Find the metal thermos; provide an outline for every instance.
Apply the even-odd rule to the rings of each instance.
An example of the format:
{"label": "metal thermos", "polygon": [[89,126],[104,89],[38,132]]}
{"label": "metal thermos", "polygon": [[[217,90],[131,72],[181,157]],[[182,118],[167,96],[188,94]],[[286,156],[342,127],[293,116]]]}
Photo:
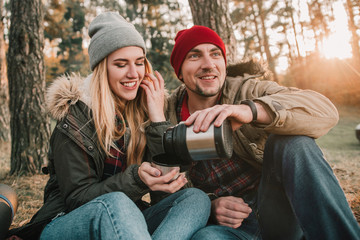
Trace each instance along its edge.
{"label": "metal thermos", "polygon": [[177,125],[166,130],[163,137],[163,143],[164,149],[167,154],[175,155],[182,159],[186,163],[194,161],[213,159],[227,159],[231,158],[233,151],[232,129],[229,121],[226,119],[220,127],[215,127],[212,123],[206,132],[201,132],[195,133],[193,130],[193,125],[187,127],[182,121]]}

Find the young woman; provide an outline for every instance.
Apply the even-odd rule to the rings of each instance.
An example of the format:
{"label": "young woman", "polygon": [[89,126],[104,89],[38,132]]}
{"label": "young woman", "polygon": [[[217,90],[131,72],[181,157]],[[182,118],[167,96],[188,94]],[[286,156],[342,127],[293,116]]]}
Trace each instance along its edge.
{"label": "young woman", "polygon": [[[156,77],[151,74],[152,69],[145,56],[145,43],[133,26],[116,13],[106,12],[96,17],[89,26],[90,43],[89,52],[90,63],[93,74],[83,81],[79,76],[63,77],[55,81],[48,91],[48,101],[50,113],[58,121],[50,140],[49,163],[47,168],[50,174],[50,178],[45,188],[44,205],[25,227],[11,231],[10,233],[26,239],[66,239],[188,239],[199,229],[206,225],[210,210],[210,202],[206,194],[196,189],[179,190],[187,181],[183,175],[173,181],[169,181],[177,174],[176,170],[162,176],[160,171],[145,161],[147,155],[144,128],[149,121],[155,121],[162,109],[154,108],[156,102],[164,102],[164,82],[160,74],[156,72]],[[151,190],[174,193],[154,206],[148,207],[141,201],[142,196]]]}

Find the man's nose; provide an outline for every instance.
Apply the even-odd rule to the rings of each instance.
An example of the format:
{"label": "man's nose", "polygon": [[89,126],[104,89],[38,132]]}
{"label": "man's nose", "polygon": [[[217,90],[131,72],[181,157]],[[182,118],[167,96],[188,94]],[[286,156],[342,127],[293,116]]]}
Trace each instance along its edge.
{"label": "man's nose", "polygon": [[202,66],[200,66],[204,69],[211,69],[215,67],[214,60],[209,56],[204,56],[203,59]]}

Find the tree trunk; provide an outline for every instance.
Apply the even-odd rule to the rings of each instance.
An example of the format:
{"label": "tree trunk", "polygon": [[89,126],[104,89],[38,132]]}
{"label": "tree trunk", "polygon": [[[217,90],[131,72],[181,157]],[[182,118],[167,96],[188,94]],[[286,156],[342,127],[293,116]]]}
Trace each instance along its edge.
{"label": "tree trunk", "polygon": [[266,32],[265,19],[266,15],[264,11],[263,10],[263,1],[261,0],[257,0],[256,2],[259,10],[259,14],[262,30],[262,35],[263,45],[267,59],[267,60],[269,67],[269,68],[272,72],[273,76],[273,80],[276,82],[278,82],[278,78],[275,69],[275,61],[270,51],[270,47],[267,34]]}
{"label": "tree trunk", "polygon": [[230,17],[230,13],[228,5],[228,0],[221,1],[205,0],[189,0],[189,3],[191,10],[194,24],[208,27],[217,32],[224,42],[226,46],[227,50],[227,60],[229,64],[235,61],[237,57],[237,53],[236,40],[233,30],[233,25]]}
{"label": "tree trunk", "polygon": [[314,11],[317,11],[315,10],[314,10],[312,5],[311,4],[307,2],[308,8],[308,12],[310,19],[310,25],[314,35],[315,45],[315,51],[316,55],[318,55],[320,50],[320,43],[319,39],[321,39],[320,33],[319,35],[317,32],[318,27],[317,25]]}
{"label": "tree trunk", "polygon": [[285,1],[286,7],[288,8],[290,7],[290,10],[289,11],[292,25],[291,26],[293,30],[294,34],[294,38],[296,46],[297,52],[297,58],[300,59],[301,57],[299,45],[297,37],[296,25],[295,23],[293,11],[294,11],[292,6],[289,5],[291,4],[291,0],[290,3],[287,1]]}
{"label": "tree trunk", "polygon": [[45,112],[44,96],[45,94],[45,75],[43,50],[44,44],[43,19],[44,13],[42,0],[12,0],[10,3],[11,17],[11,24],[9,32],[8,67],[8,74],[10,94],[11,130],[11,165],[10,174],[34,174],[40,172],[43,163],[47,161],[47,154],[50,131],[49,118]]}
{"label": "tree trunk", "polygon": [[10,140],[10,118],[9,105],[8,82],[6,72],[6,60],[4,36],[4,31],[3,14],[2,16],[3,10],[3,0],[0,0],[0,20],[1,18],[0,25],[0,142],[2,141],[6,142]]}
{"label": "tree trunk", "polygon": [[262,62],[263,60],[263,54],[264,56],[262,49],[262,39],[259,32],[259,28],[257,20],[257,16],[254,9],[253,3],[251,1],[250,5],[251,11],[253,15],[253,22],[255,29],[255,33],[258,40],[258,50],[260,54],[260,58]]}
{"label": "tree trunk", "polygon": [[346,0],[346,7],[348,15],[348,20],[349,30],[351,31],[352,35],[352,40],[351,42],[353,58],[358,65],[360,62],[360,54],[359,41],[359,37],[356,32],[357,30],[354,18],[353,7],[351,0]]}

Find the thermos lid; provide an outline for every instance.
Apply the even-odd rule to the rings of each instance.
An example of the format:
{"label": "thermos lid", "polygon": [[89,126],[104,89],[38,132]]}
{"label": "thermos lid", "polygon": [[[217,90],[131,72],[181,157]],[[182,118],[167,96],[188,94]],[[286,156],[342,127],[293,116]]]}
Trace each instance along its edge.
{"label": "thermos lid", "polygon": [[220,158],[226,158],[228,159],[232,157],[233,151],[233,150],[232,128],[230,122],[226,119],[220,127],[214,127],[214,132],[215,144],[216,150]]}

